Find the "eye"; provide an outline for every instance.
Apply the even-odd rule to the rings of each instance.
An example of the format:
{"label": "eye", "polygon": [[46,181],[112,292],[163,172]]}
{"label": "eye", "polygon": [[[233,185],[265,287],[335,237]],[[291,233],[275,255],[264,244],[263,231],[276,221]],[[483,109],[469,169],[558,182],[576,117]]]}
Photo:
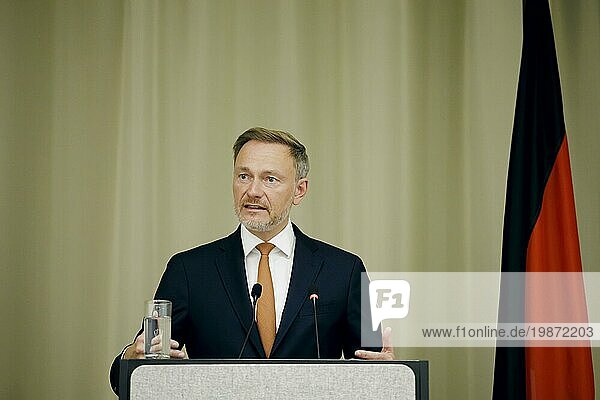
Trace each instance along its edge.
{"label": "eye", "polygon": [[274,183],[278,182],[278,179],[272,176],[268,176],[266,179],[267,182],[270,183]]}
{"label": "eye", "polygon": [[248,174],[244,173],[240,173],[238,176],[239,180],[244,181],[248,180],[249,178]]}

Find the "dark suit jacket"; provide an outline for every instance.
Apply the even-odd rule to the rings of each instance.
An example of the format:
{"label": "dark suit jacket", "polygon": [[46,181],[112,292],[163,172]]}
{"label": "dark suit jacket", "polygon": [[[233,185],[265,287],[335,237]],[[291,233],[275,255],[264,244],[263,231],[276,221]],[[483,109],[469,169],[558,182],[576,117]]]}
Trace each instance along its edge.
{"label": "dark suit jacket", "polygon": [[[305,235],[294,225],[296,241],[293,265],[285,307],[270,358],[295,359],[317,359],[314,319],[312,304],[308,299],[308,289],[313,285],[317,288],[319,296],[317,305],[320,349],[321,358],[329,359],[352,358],[355,350],[361,347],[361,322],[366,332],[373,335],[368,342],[380,345],[382,333],[370,331],[370,314],[366,286],[361,297],[361,272],[366,272],[363,263],[357,256]],[[185,345],[190,359],[212,358],[237,358],[253,317],[251,301],[249,297],[240,232],[240,227],[228,237],[174,255],[169,262],[158,287],[155,298],[171,300],[173,304],[172,338]],[[256,326],[252,331],[242,358],[266,358]],[[111,385],[116,393],[118,389],[120,354],[113,363],[110,375]],[[381,346],[368,350],[380,351]],[[361,311],[366,314],[361,321]]]}

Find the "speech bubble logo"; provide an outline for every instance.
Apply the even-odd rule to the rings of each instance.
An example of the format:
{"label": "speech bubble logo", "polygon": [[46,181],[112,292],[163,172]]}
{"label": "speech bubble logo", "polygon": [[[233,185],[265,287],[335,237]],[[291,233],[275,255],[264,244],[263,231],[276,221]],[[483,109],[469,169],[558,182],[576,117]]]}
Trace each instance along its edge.
{"label": "speech bubble logo", "polygon": [[374,280],[369,283],[369,294],[371,310],[372,324],[372,330],[375,331],[383,319],[401,319],[406,317],[409,311],[410,289],[410,284],[404,280]]}

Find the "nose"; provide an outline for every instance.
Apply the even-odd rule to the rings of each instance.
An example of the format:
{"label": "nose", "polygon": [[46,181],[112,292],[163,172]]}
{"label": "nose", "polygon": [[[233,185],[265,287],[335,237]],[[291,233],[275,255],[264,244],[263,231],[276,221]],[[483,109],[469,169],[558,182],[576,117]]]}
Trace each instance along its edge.
{"label": "nose", "polygon": [[255,179],[249,184],[248,189],[246,193],[248,197],[254,198],[258,198],[262,197],[263,193],[262,182],[259,180]]}

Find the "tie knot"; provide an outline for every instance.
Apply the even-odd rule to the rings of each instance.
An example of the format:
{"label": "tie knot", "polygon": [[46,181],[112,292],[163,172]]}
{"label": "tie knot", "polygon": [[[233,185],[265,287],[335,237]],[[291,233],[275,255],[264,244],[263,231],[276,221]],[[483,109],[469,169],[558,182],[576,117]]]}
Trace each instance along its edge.
{"label": "tie knot", "polygon": [[256,247],[261,254],[262,255],[268,255],[273,248],[275,247],[273,244],[269,243],[261,243],[256,246]]}

